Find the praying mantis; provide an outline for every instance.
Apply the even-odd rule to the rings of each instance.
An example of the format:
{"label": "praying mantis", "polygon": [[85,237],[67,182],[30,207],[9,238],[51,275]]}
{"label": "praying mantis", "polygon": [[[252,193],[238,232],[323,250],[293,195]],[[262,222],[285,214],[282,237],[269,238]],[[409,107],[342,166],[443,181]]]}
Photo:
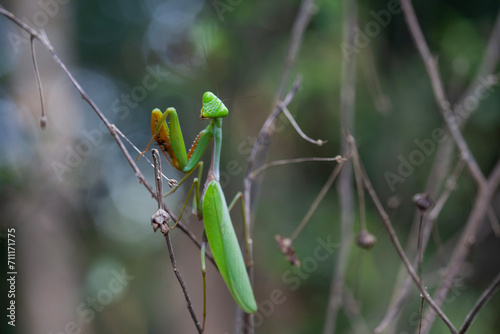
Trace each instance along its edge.
{"label": "praying mantis", "polygon": [[[228,115],[228,109],[220,99],[213,93],[208,91],[203,94],[200,118],[210,120],[209,125],[199,133],[187,153],[177,113],[174,108],[169,108],[163,113],[158,109],[153,109],[151,117],[151,125],[152,137],[146,149],[139,157],[147,151],[153,140],[157,142],[162,152],[173,167],[186,174],[172,190],[164,196],[168,196],[176,190],[197,167],[198,169],[198,177],[194,179],[187,198],[178,220],[180,220],[194,187],[195,190],[195,206],[199,219],[203,218],[206,238],[210,246],[215,261],[222,277],[237,304],[247,313],[253,313],[257,311],[257,306],[238,240],[233,226],[229,212],[238,198],[238,194],[228,207],[220,182],[220,160],[222,140],[222,119]],[[199,181],[202,175],[203,163],[200,159],[212,139],[212,157],[204,189],[200,196]],[[204,295],[205,302],[205,263],[204,259],[206,242],[204,241],[201,248]],[[204,301],[204,320],[206,311]]]}

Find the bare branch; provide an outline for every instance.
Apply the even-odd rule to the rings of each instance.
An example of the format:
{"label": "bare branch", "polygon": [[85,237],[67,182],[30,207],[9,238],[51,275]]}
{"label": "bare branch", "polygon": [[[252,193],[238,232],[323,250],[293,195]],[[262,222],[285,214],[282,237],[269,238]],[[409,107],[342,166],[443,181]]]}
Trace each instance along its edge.
{"label": "bare branch", "polygon": [[292,28],[291,34],[291,38],[284,64],[284,68],[280,78],[280,82],[274,99],[275,105],[280,100],[281,100],[285,90],[286,85],[289,80],[290,74],[302,42],[304,32],[307,27],[314,12],[315,5],[313,0],[303,0],[300,7]]}
{"label": "bare branch", "polygon": [[36,58],[34,43],[34,37],[32,34],[30,37],[30,42],[31,52],[34,70],[38,88],[39,89],[39,93],[41,106],[41,112],[40,125],[42,129],[46,127],[46,125],[47,119],[46,121],[44,102],[42,85],[38,68]]}
{"label": "bare branch", "polygon": [[[173,248],[171,243],[170,234],[171,229],[168,226],[168,222],[169,216],[166,218],[160,219],[163,221],[157,221],[157,223],[162,225],[165,224],[167,228],[162,231],[166,241],[173,270],[180,285],[184,295],[187,303],[187,307],[190,313],[199,334],[203,332],[199,322],[194,311],[190,297],[185,284],[183,280],[180,272],[177,267],[174,253]],[[155,173],[155,177],[156,189],[157,191],[156,196],[158,203],[158,211],[159,215],[165,217],[165,212],[163,208],[164,205],[162,199],[163,198],[162,193],[161,160],[158,150],[154,149],[153,148],[152,153],[154,163]],[[153,217],[153,222],[158,215],[155,214]]]}
{"label": "bare branch", "polygon": [[[245,178],[250,181],[250,175],[253,171],[254,164],[256,163],[257,154],[263,150],[263,146],[268,146],[270,141],[265,141],[269,133],[272,132],[271,127],[277,116],[281,113],[282,109],[277,105],[272,112],[268,117],[264,123],[260,131],[256,141],[253,147],[250,155],[246,173]],[[297,76],[292,87],[292,88],[283,101],[282,104],[286,106],[291,102],[298,90],[301,84],[302,76]],[[247,200],[245,197],[245,204]]]}
{"label": "bare branch", "polygon": [[[364,184],[382,220],[391,240],[395,247],[397,252],[411,277],[425,299],[431,306],[434,311],[438,313],[441,318],[448,327],[452,334],[456,334],[457,330],[435,301],[427,292],[425,288],[420,282],[420,280],[413,267],[403,250],[389,217],[382,205],[362,165],[362,173]],[[357,152],[353,152],[355,155]]]}
{"label": "bare branch", "polygon": [[465,163],[463,160],[459,160],[451,176],[446,180],[445,188],[436,202],[436,203],[429,213],[428,218],[427,216],[428,221],[434,222],[436,220],[449,197],[452,191],[455,189],[456,183],[464,167]]}
{"label": "bare branch", "polygon": [[299,135],[305,140],[311,143],[316,145],[321,146],[327,142],[320,139],[314,140],[307,136],[301,129],[298,125],[294,118],[289,111],[286,106],[281,102],[279,102],[278,105],[281,109],[283,113],[288,119]]}
{"label": "bare branch", "polygon": [[[352,184],[353,172],[351,161],[348,161],[342,171],[337,186],[337,191],[339,199],[340,213],[340,247],[338,251],[330,285],[329,299],[326,311],[323,333],[326,334],[334,333],[337,321],[338,313],[342,305],[342,296],[344,288],[345,274],[347,270],[348,262],[353,239],[354,227],[354,192]],[[348,143],[344,135],[345,132],[353,132],[356,89],[356,70],[357,58],[354,53],[350,57],[344,53],[341,63],[340,113],[341,125],[340,133],[342,149],[341,154],[346,155],[350,150]],[[342,0],[342,43],[349,45],[355,45],[354,40],[355,28],[357,24],[357,0]]]}
{"label": "bare branch", "polygon": [[343,160],[336,166],[325,183],[314,201],[310,207],[308,211],[298,226],[290,238],[293,241],[300,233],[305,226],[307,224],[319,205],[337,177],[342,168],[344,164],[345,160]]}
{"label": "bare branch", "polygon": [[[475,244],[477,233],[481,225],[490,206],[491,201],[500,183],[500,159],[491,173],[486,185],[480,188],[471,212],[468,218],[461,236],[454,250],[443,278],[441,284],[435,294],[435,298],[438,305],[442,305],[449,291],[453,287],[453,282],[459,273],[463,263],[472,246]],[[425,319],[422,333],[427,333],[430,329],[435,315],[431,310],[427,310],[424,319]]]}
{"label": "bare branch", "polygon": [[[467,166],[478,186],[479,190],[473,209],[469,217],[465,228],[461,238],[454,251],[444,278],[434,297],[440,306],[452,285],[453,279],[456,277],[471,246],[475,241],[475,237],[486,212],[489,208],[489,204],[498,184],[495,184],[495,169],[492,174],[491,181],[487,181],[481,171],[467,145],[459,128],[458,123],[452,111],[449,103],[445,95],[442,82],[437,69],[436,63],[432,57],[418,22],[412,5],[409,0],[401,0],[403,11],[411,34],[424,61],[433,89],[435,96],[446,124],[460,152],[462,158],[466,162]],[[426,333],[429,331],[435,316],[432,310],[427,310],[425,317],[424,326],[421,332]]]}
{"label": "bare branch", "polygon": [[450,103],[446,97],[443,85],[437,67],[436,62],[429,49],[422,32],[412,5],[409,0],[401,0],[401,5],[411,34],[420,53],[423,60],[432,85],[434,94],[444,120],[449,130],[454,141],[460,152],[461,156],[466,162],[467,166],[478,186],[483,186],[486,180],[460,131],[458,123],[455,116],[452,111]]}
{"label": "bare branch", "polygon": [[[425,249],[431,233],[434,223],[454,188],[455,188],[456,182],[465,164],[462,160],[459,160],[452,175],[448,179],[444,190],[434,206],[425,218],[424,228],[422,242],[422,248]],[[391,323],[401,309],[410,290],[411,284],[411,276],[407,276],[399,291],[394,291],[395,295],[397,292],[397,297],[389,308],[385,316],[373,332],[375,333],[382,333],[385,328]],[[412,265],[415,266],[418,264],[418,255],[416,255]]]}
{"label": "bare branch", "polygon": [[486,289],[482,294],[472,309],[466,317],[464,322],[459,331],[459,334],[463,334],[467,331],[477,315],[482,307],[483,307],[496,292],[500,287],[500,272],[493,280],[491,284]]}
{"label": "bare branch", "polygon": [[250,174],[250,178],[253,179],[261,173],[268,169],[272,167],[280,166],[290,164],[306,162],[326,162],[335,161],[339,163],[347,159],[339,155],[335,156],[337,157],[329,158],[314,157],[308,158],[299,158],[291,159],[277,160],[263,165],[255,170]]}
{"label": "bare branch", "polygon": [[[500,55],[500,11],[499,11],[489,37],[488,43],[484,53],[482,61],[474,78],[458,100],[454,107],[454,114],[458,114],[458,107],[463,105],[466,98],[472,95],[480,85],[484,85],[482,78],[486,77],[495,71],[499,61]],[[435,192],[430,189],[440,186],[449,168],[454,147],[449,141],[440,144],[436,153],[436,158],[428,179],[426,188],[432,196]],[[393,292],[392,301],[384,318],[377,327],[374,333],[379,333],[383,331],[386,326],[394,320],[400,307],[408,295],[411,279],[410,277],[406,276],[404,284],[396,284]],[[463,127],[469,117],[464,117],[460,119],[459,125]],[[441,210],[437,210],[440,201],[438,200],[433,210],[437,213]],[[402,278],[401,272],[405,270],[401,265],[399,276],[399,282]],[[413,231],[418,223],[418,217],[414,222],[412,229]],[[500,235],[500,228],[496,229],[494,227],[495,234]],[[413,239],[410,239],[406,250],[410,248]],[[432,211],[429,215],[429,221],[435,220],[436,218],[431,219]],[[447,197],[446,197],[442,203],[446,203]],[[424,246],[427,241],[424,240]],[[424,239],[426,238],[424,233]]]}
{"label": "bare branch", "polygon": [[[251,238],[252,222],[251,216],[252,200],[252,180],[251,176],[257,155],[262,149],[265,143],[268,147],[269,143],[265,141],[271,131],[270,129],[275,119],[280,113],[282,110],[280,107],[276,106],[271,114],[269,115],[261,129],[252,149],[243,183],[244,183],[244,191],[243,191],[245,211],[245,219],[247,223],[245,226],[245,235],[249,238],[245,241],[248,246],[248,262],[249,264],[253,263],[253,246]],[[253,316],[245,313],[239,308],[235,315],[237,320],[238,319],[244,318],[244,331],[251,334],[254,330],[253,323]],[[298,90],[301,82],[301,77],[297,76],[290,91],[282,102],[285,106],[290,103]],[[253,285],[253,268],[250,264],[247,269],[250,279]]]}

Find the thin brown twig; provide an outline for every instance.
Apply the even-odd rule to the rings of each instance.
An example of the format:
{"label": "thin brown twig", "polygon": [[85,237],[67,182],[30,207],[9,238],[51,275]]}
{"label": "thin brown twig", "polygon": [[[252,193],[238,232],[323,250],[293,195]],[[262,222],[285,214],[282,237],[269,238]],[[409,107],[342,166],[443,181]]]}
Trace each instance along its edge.
{"label": "thin brown twig", "polygon": [[427,217],[427,220],[432,222],[436,220],[452,192],[455,189],[458,178],[463,170],[465,163],[463,160],[459,160],[451,176],[447,180],[444,189],[433,208],[432,208]]}
{"label": "thin brown twig", "polygon": [[[247,269],[250,279],[253,285],[253,268],[251,264],[253,263],[253,255],[252,228],[252,210],[252,180],[250,176],[253,170],[257,155],[262,149],[264,142],[271,130],[270,129],[274,121],[281,111],[280,107],[276,106],[272,113],[269,115],[261,129],[252,149],[243,183],[244,183],[244,189],[243,193],[245,212],[245,219],[247,223],[245,227],[245,234],[247,238],[245,242],[247,246],[247,252],[246,257],[248,261]],[[236,319],[243,319],[243,330],[248,334],[254,333],[254,326],[253,315],[249,315],[238,308],[236,314]],[[290,91],[282,102],[284,105],[288,105],[292,101],[300,86],[301,81],[301,77],[297,76]],[[235,332],[239,332],[239,326],[237,327]],[[240,321],[235,321],[236,325],[238,326],[239,322]]]}
{"label": "thin brown twig", "polygon": [[69,79],[72,84],[80,94],[81,98],[86,101],[105,125],[107,128],[110,134],[116,141],[120,149],[131,166],[140,183],[143,184],[154,198],[156,195],[153,189],[145,179],[143,175],[126,149],[120,138],[117,134],[116,127],[110,123],[95,103],[83,89],[73,76],[64,63],[60,60],[53,47],[46,35],[38,32],[11,13],[2,7],[0,7],[0,13],[1,13],[28,33],[30,37],[38,39],[51,53],[53,58]]}
{"label": "thin brown twig", "polygon": [[[424,302],[425,300],[423,296],[421,298],[420,312],[419,321],[418,334],[422,333],[421,332],[422,324],[423,311],[424,307]],[[422,279],[421,280],[422,282]]]}
{"label": "thin brown twig", "polygon": [[[353,238],[354,230],[354,192],[352,184],[353,174],[352,162],[348,161],[342,171],[337,186],[337,191],[339,199],[340,213],[340,246],[336,258],[336,263],[333,270],[323,330],[323,334],[331,334],[335,332],[339,312],[343,303],[342,296],[344,290],[345,280]],[[354,114],[355,110],[357,59],[355,52],[350,57],[344,54],[341,61],[341,73],[340,106],[339,105],[341,123],[339,131],[342,149],[341,154],[347,155],[350,150],[349,144],[344,134],[354,132]],[[355,45],[354,40],[355,29],[357,24],[357,0],[342,0],[342,43],[348,45]]]}
{"label": "thin brown twig", "polygon": [[[474,94],[481,85],[485,85],[483,78],[491,74],[496,68],[500,59],[500,11],[499,11],[489,37],[481,63],[474,78],[462,94],[455,105],[453,110],[454,114],[459,114],[459,107],[464,105],[465,99]],[[438,195],[432,189],[440,186],[444,178],[448,173],[454,148],[450,141],[445,141],[444,143],[440,143],[436,153],[436,158],[429,177],[426,188],[432,197]],[[375,333],[381,333],[393,320],[396,316],[408,294],[411,284],[411,278],[406,275],[404,284],[396,284],[392,296],[392,300],[385,316],[375,330]],[[471,114],[470,113],[459,118],[459,123],[462,128]],[[407,273],[403,265],[401,265],[399,276],[399,281],[403,280],[403,274]],[[441,210],[436,210],[439,205],[439,200],[433,209],[437,214]],[[418,223],[418,215],[412,228],[413,231]],[[413,239],[410,238],[407,248],[409,250]],[[447,199],[447,196],[442,203],[444,205]],[[438,218],[430,219],[431,213],[428,218],[432,221]],[[424,234],[424,236],[424,246],[426,243]],[[429,227],[433,227],[432,223]]]}
{"label": "thin brown twig", "polygon": [[[243,192],[245,220],[248,222],[245,226],[246,245],[247,253],[246,255],[248,260],[247,270],[251,280],[253,283],[253,269],[251,264],[253,263],[253,243],[251,238],[252,222],[251,218],[252,212],[252,182],[254,181],[252,177],[253,167],[256,162],[258,154],[263,152],[268,150],[270,142],[270,138],[273,132],[272,128],[275,120],[280,114],[292,101],[300,86],[302,78],[299,74],[295,80],[291,89],[283,100],[276,103],[276,107],[266,120],[263,125],[254,144],[249,160],[244,180],[244,190]],[[243,329],[244,333],[248,333],[253,332],[253,315],[244,313],[243,316]],[[236,319],[242,319],[242,312],[238,307],[236,315]],[[297,124],[296,129],[301,131]],[[238,327],[239,322],[235,321]]]}
{"label": "thin brown twig", "polygon": [[297,238],[297,237],[309,221],[319,205],[337,177],[341,170],[346,160],[342,160],[333,170],[329,177],[318,194],[315,200],[314,200],[306,214],[289,239],[292,241]]}
{"label": "thin brown twig", "polygon": [[[445,184],[445,188],[434,206],[426,217],[426,221],[423,234],[422,243],[423,250],[425,249],[429,239],[432,227],[434,226],[434,223],[451,193],[455,189],[456,182],[465,164],[462,160],[459,160],[452,175],[449,176]],[[399,292],[398,297],[388,310],[385,317],[379,324],[373,332],[377,334],[382,332],[396,316],[398,312],[402,307],[407,295],[410,290],[412,280],[410,276],[407,276]],[[416,266],[419,260],[416,255],[411,265]]]}
{"label": "thin brown twig", "polygon": [[[248,179],[248,183],[245,187],[245,189],[251,189],[251,182],[250,174],[254,171],[254,167],[258,153],[262,151],[262,147],[269,143],[266,139],[271,130],[272,125],[275,120],[281,112],[283,110],[277,105],[272,112],[268,117],[264,123],[257,137],[257,139],[253,147],[250,155],[246,173],[245,180]],[[295,95],[300,87],[302,79],[300,75],[295,78],[295,80],[291,90],[290,91],[282,102],[284,105],[288,105],[293,99]],[[245,203],[247,203],[246,195],[245,197]]]}
{"label": "thin brown twig", "polygon": [[281,100],[284,93],[286,85],[289,81],[290,74],[298,54],[305,30],[309,23],[314,11],[315,5],[313,0],[303,0],[300,7],[292,28],[291,37],[284,64],[284,68],[281,75],[279,84],[274,101],[274,105]]}
{"label": "thin brown twig", "polygon": [[[203,332],[199,322],[194,311],[191,300],[188,293],[187,288],[183,280],[180,272],[177,267],[176,263],[175,256],[171,242],[170,235],[171,230],[168,226],[167,222],[163,220],[162,224],[167,224],[167,228],[165,229],[164,236],[166,241],[171,263],[173,270],[180,285],[186,300],[188,309],[199,334]],[[162,187],[161,164],[161,159],[158,150],[152,148],[152,154],[154,163],[155,175],[156,191],[156,195],[158,206],[158,211],[163,210],[164,204],[162,199],[163,197]]]}
{"label": "thin brown twig", "polygon": [[267,163],[256,169],[250,173],[250,178],[253,179],[261,173],[270,168],[273,167],[291,164],[306,162],[328,162],[335,161],[338,163],[346,159],[338,155],[336,157],[328,158],[315,157],[305,158],[300,158],[288,159],[278,160]]}
{"label": "thin brown twig", "polygon": [[459,331],[459,334],[463,334],[467,331],[482,307],[483,307],[496,292],[500,287],[500,272],[485,290],[480,297],[474,306],[466,317],[464,322]]}
{"label": "thin brown twig", "polygon": [[441,261],[445,259],[441,245],[441,239],[439,235],[439,231],[438,227],[435,223],[442,209],[456,186],[456,183],[463,170],[465,166],[465,162],[460,159],[456,165],[452,174],[448,178],[445,183],[444,189],[436,202],[436,203],[429,213],[425,216],[424,227],[423,243],[422,244],[423,250],[425,250],[431,233],[433,234],[434,240],[437,247],[438,257]]}
{"label": "thin brown twig", "polygon": [[295,129],[298,134],[305,140],[311,143],[316,145],[321,146],[327,142],[320,139],[314,140],[306,135],[301,129],[298,125],[294,118],[291,114],[287,108],[288,107],[281,102],[279,102],[278,105],[281,109],[283,113],[287,118]]}
{"label": "thin brown twig", "polygon": [[32,34],[30,37],[30,45],[34,71],[39,92],[41,108],[41,112],[40,125],[42,129],[46,127],[47,119],[46,121],[45,110],[45,106],[44,102],[42,85],[36,59],[36,56],[34,44],[34,37]]}
{"label": "thin brown twig", "polygon": [[[490,174],[485,186],[480,188],[471,212],[468,218],[461,236],[453,252],[446,271],[439,287],[435,293],[434,297],[438,305],[442,305],[449,291],[453,286],[453,281],[458,275],[468,253],[476,241],[477,233],[485,217],[493,197],[500,183],[500,159]],[[424,319],[424,325],[421,333],[428,333],[431,327],[435,315],[431,310],[427,310]]]}
{"label": "thin brown twig", "polygon": [[[252,214],[252,180],[249,175],[253,171],[257,157],[257,153],[260,153],[260,161],[264,161],[268,151],[269,145],[263,145],[263,140],[267,138],[269,143],[273,135],[274,130],[270,128],[281,111],[277,106],[278,102],[282,101],[285,106],[289,105],[300,85],[300,76],[295,81],[291,90],[283,100],[281,96],[285,93],[285,88],[289,81],[290,74],[298,54],[305,30],[308,25],[313,14],[315,5],[313,0],[303,0],[300,7],[292,28],[290,43],[287,52],[284,66],[273,103],[272,111],[263,126],[255,143],[248,163],[244,181],[244,196],[246,221],[248,222],[246,234],[250,240],[247,240],[248,250],[247,257],[252,264],[253,258],[253,246],[251,240],[251,232],[253,222],[251,218]],[[244,331],[249,334],[254,333],[254,325],[253,316],[244,314]],[[253,267],[249,266],[247,269],[251,282],[253,283]],[[257,179],[253,189],[254,193],[258,193],[259,183]],[[236,319],[241,318],[241,312],[239,309],[236,315]]]}
{"label": "thin brown twig", "polygon": [[422,273],[423,252],[422,240],[423,236],[423,229],[424,215],[421,211],[420,213],[420,217],[419,230],[417,244],[417,255],[418,261],[417,267],[418,273],[420,280],[420,284],[423,284]]}
{"label": "thin brown twig", "polygon": [[[358,197],[359,204],[360,224],[362,230],[366,230],[366,216],[365,201],[365,197],[362,177],[361,174],[361,163],[359,160],[359,154],[353,154],[353,162],[355,179]],[[351,136],[350,140],[351,146],[351,152],[357,151],[356,145],[353,137],[348,134],[348,136]]]}
{"label": "thin brown twig", "polygon": [[[435,294],[436,300],[440,305],[443,301],[452,285],[453,280],[458,273],[472,244],[474,244],[476,234],[487,210],[492,197],[497,185],[494,178],[496,169],[492,172],[491,180],[486,180],[460,131],[459,125],[452,111],[449,103],[445,95],[442,82],[435,62],[432,57],[418,22],[413,6],[409,0],[401,0],[402,7],[410,32],[421,55],[429,75],[435,96],[446,124],[462,157],[465,161],[470,172],[478,186],[479,190],[473,209],[470,214],[461,238],[454,251],[447,270],[440,286]],[[423,333],[427,333],[430,329],[435,316],[431,309],[426,312]]]}
{"label": "thin brown twig", "polygon": [[466,161],[468,169],[479,187],[483,186],[486,180],[460,131],[458,123],[452,110],[451,105],[446,96],[443,84],[439,74],[435,59],[432,55],[426,42],[414,10],[410,0],[401,0],[402,9],[409,29],[412,37],[420,53],[429,76],[435,97],[444,120],[456,145],[460,152],[462,158]]}
{"label": "thin brown twig", "polygon": [[[269,144],[272,139],[274,132],[273,124],[276,117],[282,111],[276,107],[280,101],[286,106],[288,105],[287,101],[288,93],[287,97],[283,98],[286,86],[289,82],[289,78],[300,48],[303,38],[304,33],[315,11],[315,7],[314,0],[302,0],[299,10],[293,24],[291,34],[290,41],[285,58],[283,70],[281,74],[277,90],[274,98],[270,115],[262,129],[266,129],[265,133],[259,133],[259,137],[264,134],[257,146],[257,141],[254,145],[254,149],[258,148],[259,150],[255,152],[253,150],[247,168],[247,174],[251,172],[255,164],[262,165],[266,158],[269,147]],[[253,193],[258,194],[259,183],[257,180],[253,186]],[[245,193],[245,201],[249,203],[249,208],[253,207],[250,201],[250,189],[247,197]],[[296,77],[291,91],[293,91],[297,81]],[[244,187],[250,187],[250,182],[248,182]],[[251,228],[252,221],[248,219]],[[262,143],[265,138],[266,144]],[[246,211],[250,214],[251,210]],[[260,153],[259,157],[256,153]],[[252,279],[252,274],[250,278]]]}
{"label": "thin brown twig", "polygon": [[[362,175],[365,187],[369,194],[382,220],[391,240],[394,245],[396,250],[407,270],[409,274],[420,291],[422,295],[447,326],[452,334],[456,334],[457,330],[436,302],[427,292],[424,286],[420,282],[420,280],[413,267],[406,255],[401,245],[387,213],[383,207],[378,197],[364,168],[361,163]],[[357,151],[354,151],[353,154],[357,154]]]}

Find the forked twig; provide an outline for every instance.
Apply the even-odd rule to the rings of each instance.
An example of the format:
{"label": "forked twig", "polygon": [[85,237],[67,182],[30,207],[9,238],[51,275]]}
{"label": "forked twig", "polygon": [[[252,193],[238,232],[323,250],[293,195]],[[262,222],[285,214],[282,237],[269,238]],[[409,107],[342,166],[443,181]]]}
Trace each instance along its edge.
{"label": "forked twig", "polygon": [[[250,176],[254,166],[257,155],[261,150],[261,146],[264,142],[269,133],[269,130],[275,119],[281,112],[281,108],[276,107],[266,120],[258,135],[256,142],[255,142],[248,162],[247,169],[243,183],[244,183],[244,190],[243,192],[245,212],[245,219],[247,223],[245,226],[245,236],[247,236],[247,240],[245,242],[247,246],[247,258],[249,264],[253,263],[253,243],[251,238],[252,224],[251,213],[252,197],[252,180]],[[240,319],[243,318],[244,326],[244,331],[248,334],[252,334],[254,330],[253,316],[245,313],[239,308],[236,314],[236,319]],[[301,77],[298,75],[290,91],[282,102],[286,105],[290,103],[298,90],[301,82]],[[253,268],[250,264],[247,268],[250,279],[253,285]],[[240,328],[236,328],[236,332],[238,332]],[[235,322],[238,327],[238,321],[235,321]]]}
{"label": "forked twig", "polygon": [[199,334],[201,334],[203,331],[194,311],[190,297],[180,272],[177,267],[174,253],[170,237],[170,232],[171,230],[168,226],[168,219],[170,218],[163,209],[164,205],[163,200],[161,168],[161,159],[158,150],[152,148],[152,153],[154,164],[157,201],[158,205],[158,210],[153,219],[158,215],[166,217],[157,222],[162,225],[166,225],[166,228],[162,231],[166,241],[173,270],[182,290],[186,300],[188,309]]}
{"label": "forked twig", "polygon": [[[425,227],[424,228],[422,242],[422,248],[425,249],[430,236],[431,231],[438,216],[451,193],[455,188],[456,182],[462,171],[465,164],[464,164],[463,160],[459,160],[452,174],[448,178],[445,185],[445,188],[436,202],[434,206],[426,217]],[[382,333],[385,328],[391,323],[401,309],[410,290],[411,284],[411,277],[407,276],[398,294],[398,297],[388,310],[385,317],[383,319],[375,329],[374,334]],[[412,263],[413,267],[418,265],[418,253]]]}
{"label": "forked twig", "polygon": [[[488,43],[484,53],[483,59],[474,79],[463,93],[454,107],[454,113],[457,114],[459,108],[467,97],[473,94],[479,86],[484,84],[483,80],[479,80],[483,77],[491,74],[497,66],[500,55],[500,12],[499,12],[491,32]],[[408,295],[411,280],[408,276],[402,285],[395,285],[402,287],[393,291],[393,300],[384,318],[376,328],[374,333],[381,333],[388,324],[394,321],[400,307]],[[447,142],[440,144],[436,157],[437,157],[431,173],[431,178],[435,173],[444,177],[447,172],[439,173],[439,169],[445,171],[449,169],[450,160],[442,157],[450,157],[454,147]],[[429,215],[427,221],[432,224],[427,224],[426,228],[431,228],[441,209],[448,197],[449,193],[446,188],[442,195]],[[460,126],[464,125],[469,115],[461,119]],[[429,234],[424,235],[424,249]],[[430,186],[442,183],[439,181],[434,181]],[[423,62],[427,62],[426,58]]]}
{"label": "forked twig", "polygon": [[500,272],[493,280],[486,290],[482,294],[472,309],[466,317],[466,318],[458,333],[460,334],[464,334],[468,329],[481,309],[497,291],[500,287]]}
{"label": "forked twig", "polygon": [[[460,130],[458,122],[451,109],[450,104],[446,97],[443,86],[437,67],[436,63],[431,54],[422,32],[412,5],[409,0],[401,0],[402,8],[411,34],[420,53],[426,67],[440,111],[454,141],[460,152],[461,157],[465,162],[479,189],[474,206],[469,216],[461,237],[454,250],[446,272],[440,286],[435,294],[438,305],[442,304],[469,251],[472,245],[475,241],[475,237],[486,212],[487,212],[493,195],[498,185],[497,175],[500,174],[500,162],[495,167],[489,179],[487,180],[480,169],[465,140]],[[431,328],[435,315],[431,310],[427,310],[424,319],[423,333],[427,333]]]}
{"label": "forked twig", "polygon": [[479,187],[484,186],[486,180],[460,131],[457,120],[451,108],[451,105],[446,96],[443,84],[437,68],[436,62],[429,49],[424,37],[414,10],[410,0],[401,0],[401,6],[411,34],[424,62],[428,74],[430,79],[435,97],[444,120],[456,145],[460,152],[462,158],[466,161],[468,169]]}
{"label": "forked twig", "polygon": [[[259,138],[254,145],[251,156],[249,160],[244,180],[244,198],[247,224],[245,234],[249,239],[245,242],[248,246],[248,252],[247,256],[249,261],[253,261],[253,247],[251,239],[252,219],[251,221],[252,193],[252,181],[249,176],[253,169],[257,153],[256,148],[260,151],[262,160],[267,154],[269,145],[262,147],[262,139],[265,138],[263,131],[265,128],[267,138],[272,138],[273,130],[269,130],[274,121],[275,117],[280,113],[280,109],[276,108],[278,102],[281,100],[285,106],[289,104],[300,84],[300,79],[294,83],[292,90],[284,100],[282,96],[289,81],[289,77],[300,47],[304,33],[314,12],[314,0],[303,0],[293,25],[289,47],[286,56],[284,66],[276,94],[273,103],[273,110],[264,125],[259,134]],[[243,329],[246,334],[253,334],[254,330],[254,320],[253,315],[244,314],[244,324]],[[251,282],[253,283],[253,267],[249,266],[247,269]],[[236,319],[241,318],[241,312],[239,309],[236,315]],[[258,189],[258,183],[254,189]],[[289,96],[289,101],[286,100]]]}
{"label": "forked twig", "polygon": [[[457,334],[457,330],[439,306],[427,292],[425,288],[420,282],[420,280],[412,265],[408,259],[401,245],[387,213],[383,207],[378,197],[364,168],[361,163],[361,168],[364,185],[370,196],[382,220],[392,242],[396,250],[407,270],[409,274],[420,291],[422,295],[431,306],[433,310],[437,313],[448,327],[452,334]],[[358,152],[353,152],[351,153],[355,154]]]}

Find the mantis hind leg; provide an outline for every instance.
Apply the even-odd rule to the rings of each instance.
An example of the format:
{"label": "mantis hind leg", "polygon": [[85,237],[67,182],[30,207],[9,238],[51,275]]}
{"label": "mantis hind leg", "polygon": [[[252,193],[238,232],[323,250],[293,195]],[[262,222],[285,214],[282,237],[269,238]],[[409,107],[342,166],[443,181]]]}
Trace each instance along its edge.
{"label": "mantis hind leg", "polygon": [[164,195],[162,196],[165,197],[166,197],[174,193],[187,178],[198,168],[198,180],[202,180],[201,179],[203,168],[203,161],[199,161],[195,166],[194,168],[187,172],[186,173],[182,179],[167,193]]}
{"label": "mantis hind leg", "polygon": [[195,209],[199,219],[201,220],[202,215],[201,210],[201,205],[199,191],[199,179],[195,178],[193,181],[182,209],[176,222],[171,228],[175,228],[178,223],[181,219],[182,217],[190,197],[193,191],[194,188],[195,192],[195,195],[193,200],[194,200],[196,208],[193,207],[193,212]]}
{"label": "mantis hind leg", "polygon": [[197,215],[198,219],[201,220],[202,218],[202,210],[200,193],[199,184],[199,180],[201,180],[203,169],[203,163],[201,160],[197,165],[186,174],[173,188],[173,189],[162,197],[166,197],[170,195],[176,191],[180,186],[193,172],[198,167],[198,173],[197,178],[194,179],[185,202],[179,218],[179,221],[184,211],[194,186],[195,190],[195,195],[193,198],[193,206],[192,213]]}

